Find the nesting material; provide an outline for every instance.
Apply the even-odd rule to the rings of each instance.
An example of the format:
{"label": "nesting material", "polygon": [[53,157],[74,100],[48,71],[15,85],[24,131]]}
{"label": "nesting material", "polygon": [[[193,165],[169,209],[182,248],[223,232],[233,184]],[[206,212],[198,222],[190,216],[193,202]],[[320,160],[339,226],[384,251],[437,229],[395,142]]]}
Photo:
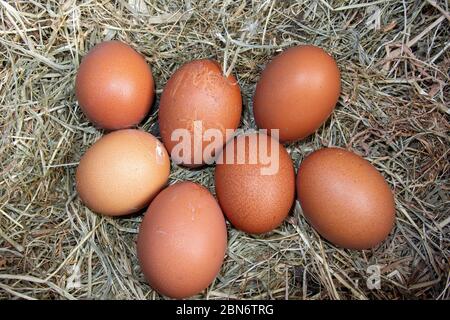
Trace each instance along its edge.
{"label": "nesting material", "polygon": [[[323,240],[305,220],[297,203],[284,223],[273,232],[259,236],[251,236],[227,226],[229,243],[224,264],[218,277],[206,291],[194,297],[201,299],[245,298],[254,299],[449,299],[450,293],[449,262],[450,258],[449,83],[449,9],[446,1],[331,1],[161,1],[63,2],[50,0],[44,5],[30,1],[2,1],[0,5],[0,299],[84,299],[88,298],[147,299],[161,298],[146,282],[139,267],[135,243],[142,214],[116,219],[95,215],[82,204],[75,191],[75,169],[82,155],[103,133],[92,126],[77,105],[74,88],[76,72],[82,58],[95,44],[105,40],[118,39],[128,44],[145,56],[152,70],[156,88],[156,104],[139,127],[159,137],[157,114],[161,90],[175,70],[189,60],[207,58],[218,60],[226,74],[236,76],[242,89],[243,105],[242,128],[256,128],[251,110],[255,86],[266,63],[285,48],[300,44],[314,44],[331,53],[339,66],[342,79],[341,96],[330,118],[310,137],[286,146],[296,166],[312,151],[328,146],[344,147],[362,156],[381,172],[395,194],[396,224],[390,236],[376,249],[359,252],[340,249]],[[214,167],[192,170],[172,165],[169,183],[188,180],[203,184],[214,194]],[[381,275],[380,290],[370,276]]]}

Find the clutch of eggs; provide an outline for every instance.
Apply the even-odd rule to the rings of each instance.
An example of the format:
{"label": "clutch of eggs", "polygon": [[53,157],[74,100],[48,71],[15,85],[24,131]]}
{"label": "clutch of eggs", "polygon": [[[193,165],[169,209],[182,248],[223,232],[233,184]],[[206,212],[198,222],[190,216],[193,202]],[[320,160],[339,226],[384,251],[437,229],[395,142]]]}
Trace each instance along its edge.
{"label": "clutch of eggs", "polygon": [[[312,153],[301,163],[296,179],[292,161],[286,149],[272,137],[257,133],[237,136],[226,144],[226,138],[215,148],[222,149],[222,161],[215,167],[215,188],[218,200],[205,188],[193,182],[176,183],[164,189],[170,173],[169,155],[178,143],[172,136],[177,129],[186,129],[194,140],[194,122],[201,121],[202,133],[209,128],[219,129],[225,137],[225,129],[235,129],[239,126],[242,108],[241,91],[234,75],[225,75],[217,62],[210,60],[195,60],[181,66],[168,80],[161,97],[158,118],[163,144],[150,133],[128,128],[139,124],[150,109],[154,99],[154,83],[151,70],[143,57],[128,45],[118,41],[108,41],[97,45],[82,60],[76,79],[76,97],[87,118],[98,127],[110,130],[123,129],[105,135],[90,147],[81,159],[76,172],[76,188],[81,199],[91,211],[110,216],[126,215],[148,207],[138,233],[137,245],[138,258],[144,276],[155,290],[168,297],[181,298],[193,296],[208,287],[220,271],[227,245],[227,233],[224,214],[235,228],[254,234],[269,232],[281,225],[291,210],[296,193],[306,219],[327,240],[341,247],[353,249],[372,248],[385,239],[393,227],[395,212],[393,195],[382,175],[368,162],[355,154],[338,148],[325,148]],[[341,88],[340,73],[335,60],[323,50],[314,46],[298,46],[286,50],[268,63],[256,87],[253,108],[256,124],[263,129],[279,129],[280,142],[289,142],[305,138],[319,128],[327,119],[337,103]],[[197,150],[191,149],[191,159],[185,162],[179,153],[172,155],[174,161],[189,167],[204,165],[203,151],[210,141],[201,141],[202,163],[194,163]],[[273,163],[267,163],[257,156],[255,162],[251,152],[258,152],[263,143]],[[231,144],[236,152],[239,145],[244,145],[244,153],[232,155],[233,163],[226,162],[227,148]],[[277,166],[273,172],[267,173],[271,165]]]}

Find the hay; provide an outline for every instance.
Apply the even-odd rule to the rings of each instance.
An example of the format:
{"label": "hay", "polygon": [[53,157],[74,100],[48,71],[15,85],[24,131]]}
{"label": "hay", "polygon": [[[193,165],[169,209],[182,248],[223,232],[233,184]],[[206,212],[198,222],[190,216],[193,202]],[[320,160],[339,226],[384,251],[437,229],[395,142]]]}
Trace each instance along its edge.
{"label": "hay", "polygon": [[[74,188],[74,172],[81,155],[103,133],[92,126],[81,113],[74,97],[74,77],[81,58],[94,44],[107,39],[122,39],[144,54],[152,66],[158,94],[170,76],[182,63],[197,58],[215,58],[239,79],[244,100],[243,128],[254,128],[251,100],[258,77],[266,62],[285,47],[303,43],[320,45],[336,57],[342,72],[343,91],[335,112],[317,133],[305,140],[288,146],[296,167],[307,154],[321,147],[335,145],[348,148],[365,157],[381,171],[395,192],[397,211],[396,227],[387,240],[378,248],[361,252],[339,249],[322,239],[304,220],[298,202],[286,222],[272,233],[262,236],[250,236],[229,227],[229,248],[221,273],[207,291],[195,298],[328,299],[446,299],[450,298],[449,99],[450,35],[448,1],[360,1],[154,1],[147,0],[85,1],[48,1],[0,1],[0,131],[0,298],[79,299],[91,298],[144,299],[162,298],[145,283],[137,262],[135,242],[141,215],[118,219],[105,218],[91,212],[80,203]],[[173,166],[169,182],[188,179],[202,183],[214,192],[212,167],[195,171]],[[381,268],[381,290],[369,289],[366,282],[374,263]],[[156,106],[140,127],[158,135]],[[79,271],[81,287],[69,288],[75,269]]]}

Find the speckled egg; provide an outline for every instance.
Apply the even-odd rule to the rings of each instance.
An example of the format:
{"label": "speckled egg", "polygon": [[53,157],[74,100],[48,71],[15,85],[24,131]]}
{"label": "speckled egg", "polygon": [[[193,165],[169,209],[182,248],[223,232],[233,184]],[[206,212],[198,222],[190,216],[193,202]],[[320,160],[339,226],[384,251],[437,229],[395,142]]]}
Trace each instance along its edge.
{"label": "speckled egg", "polygon": [[289,213],[294,200],[295,192],[295,175],[292,161],[285,148],[274,139],[261,133],[252,133],[238,136],[228,143],[218,161],[215,171],[215,185],[217,197],[225,215],[235,227],[248,233],[259,234],[271,231],[280,225]]}

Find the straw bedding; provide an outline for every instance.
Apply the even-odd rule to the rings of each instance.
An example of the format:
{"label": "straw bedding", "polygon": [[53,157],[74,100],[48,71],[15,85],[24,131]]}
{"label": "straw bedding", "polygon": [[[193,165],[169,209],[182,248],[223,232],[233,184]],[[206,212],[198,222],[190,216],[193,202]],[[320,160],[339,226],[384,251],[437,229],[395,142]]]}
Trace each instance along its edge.
{"label": "straw bedding", "polygon": [[[238,78],[242,91],[244,106],[241,128],[256,128],[251,112],[254,89],[260,73],[271,57],[289,46],[307,43],[321,46],[336,58],[342,73],[342,94],[331,118],[311,137],[287,146],[296,166],[313,150],[328,146],[344,147],[365,157],[384,175],[395,193],[397,218],[394,230],[383,244],[372,250],[360,251],[342,250],[323,240],[306,222],[297,202],[286,222],[272,233],[260,236],[248,235],[229,227],[229,248],[220,274],[206,291],[193,298],[204,299],[445,299],[450,298],[449,99],[450,35],[448,2],[444,0],[360,1],[311,0],[307,1],[156,1],[146,0],[85,1],[0,1],[0,298],[5,299],[158,299],[162,298],[147,285],[140,271],[135,250],[135,242],[142,213],[117,219],[98,216],[82,205],[74,189],[74,173],[81,154],[104,133],[94,128],[82,114],[74,96],[74,80],[80,60],[93,45],[103,40],[120,39],[144,54],[153,71],[158,97],[171,74],[183,63],[198,58],[213,58]],[[214,192],[213,166],[194,171],[172,165],[170,183],[185,180],[197,181]],[[139,127],[159,136],[157,124],[158,99],[151,113]],[[367,287],[367,282],[379,269],[381,289]]]}

